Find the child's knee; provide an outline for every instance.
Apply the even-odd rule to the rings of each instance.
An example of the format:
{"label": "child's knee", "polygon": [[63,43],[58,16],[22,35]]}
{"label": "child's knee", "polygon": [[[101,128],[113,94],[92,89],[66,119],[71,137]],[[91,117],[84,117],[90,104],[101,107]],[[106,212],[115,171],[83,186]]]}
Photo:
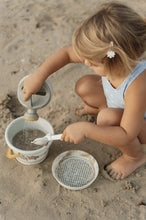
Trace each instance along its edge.
{"label": "child's knee", "polygon": [[84,76],[80,78],[76,83],[75,87],[75,91],[78,95],[82,97],[83,96],[87,93],[88,83],[89,76],[88,78],[88,76]]}
{"label": "child's knee", "polygon": [[98,114],[97,119],[97,125],[102,126],[108,125],[109,123],[109,119],[107,114],[105,113],[107,112],[106,109],[102,109]]}
{"label": "child's knee", "polygon": [[122,113],[123,115],[123,110],[118,109],[114,109],[104,108],[106,109],[102,109],[99,113],[97,119],[97,125],[104,126],[119,126],[121,121]]}

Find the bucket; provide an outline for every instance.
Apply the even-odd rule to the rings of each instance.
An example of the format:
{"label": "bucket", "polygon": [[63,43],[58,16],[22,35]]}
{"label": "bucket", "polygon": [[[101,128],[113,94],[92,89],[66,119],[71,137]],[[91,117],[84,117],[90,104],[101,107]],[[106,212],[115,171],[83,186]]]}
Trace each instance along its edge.
{"label": "bucket", "polygon": [[10,123],[6,129],[5,134],[5,136],[6,142],[9,148],[8,147],[7,153],[7,157],[11,159],[16,158],[16,160],[25,165],[29,165],[36,164],[40,163],[45,160],[48,154],[49,149],[50,145],[51,147],[52,141],[49,141],[47,145],[35,150],[28,151],[20,149],[14,146],[12,143],[13,138],[16,134],[24,129],[34,129],[32,130],[38,129],[46,134],[48,133],[53,134],[54,134],[54,131],[52,126],[48,121],[44,119],[39,117],[40,118],[36,121],[35,121],[28,123],[25,122],[29,122],[24,119],[24,117],[23,116],[14,120]]}

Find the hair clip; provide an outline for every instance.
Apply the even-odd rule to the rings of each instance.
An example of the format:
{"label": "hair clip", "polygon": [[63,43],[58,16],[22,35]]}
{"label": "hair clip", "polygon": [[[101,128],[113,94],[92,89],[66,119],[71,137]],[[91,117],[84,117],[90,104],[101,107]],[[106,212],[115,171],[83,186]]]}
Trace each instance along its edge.
{"label": "hair clip", "polygon": [[[115,57],[116,54],[115,53],[113,50],[109,50],[107,53],[107,57],[111,59],[111,58]],[[113,41],[110,42],[110,46],[112,49],[113,45]]]}
{"label": "hair clip", "polygon": [[114,55],[116,55],[114,51],[111,50],[107,52],[107,57],[111,59],[112,58],[116,56]]}

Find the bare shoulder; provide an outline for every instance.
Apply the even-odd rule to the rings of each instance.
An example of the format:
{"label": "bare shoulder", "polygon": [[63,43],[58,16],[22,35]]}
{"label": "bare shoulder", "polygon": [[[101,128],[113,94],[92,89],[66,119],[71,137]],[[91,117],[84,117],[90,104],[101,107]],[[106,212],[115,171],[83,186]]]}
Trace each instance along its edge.
{"label": "bare shoulder", "polygon": [[146,70],[144,70],[132,83],[128,88],[126,93],[125,96],[125,97],[129,97],[127,96],[131,94],[131,93],[139,95],[141,94],[146,95],[146,85],[145,87],[146,83]]}
{"label": "bare shoulder", "polygon": [[[134,105],[135,104],[139,105],[140,108],[144,107],[146,111],[146,85],[145,87],[146,83],[146,70],[144,70],[131,84],[128,88],[125,95],[125,101],[126,103],[130,103],[130,105]],[[135,107],[136,109],[136,106]],[[137,107],[138,109],[138,106]]]}

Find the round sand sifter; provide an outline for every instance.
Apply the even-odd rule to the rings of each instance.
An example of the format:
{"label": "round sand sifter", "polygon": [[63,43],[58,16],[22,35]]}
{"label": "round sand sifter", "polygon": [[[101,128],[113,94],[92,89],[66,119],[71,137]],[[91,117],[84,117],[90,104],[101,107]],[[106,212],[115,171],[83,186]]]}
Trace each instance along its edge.
{"label": "round sand sifter", "polygon": [[52,165],[52,172],[54,177],[59,184],[64,187],[71,190],[79,190],[84,189],[91,185],[95,180],[98,175],[99,171],[99,167],[97,162],[94,157],[86,152],[78,150],[71,150],[62,153],[55,158]]}
{"label": "round sand sifter", "polygon": [[27,120],[33,121],[38,120],[38,117],[37,110],[45,106],[50,102],[51,98],[53,92],[51,82],[47,79],[48,80],[44,82],[41,88],[36,94],[32,94],[28,100],[27,101],[23,101],[24,96],[23,89],[23,83],[25,78],[28,77],[27,75],[26,77],[22,78],[19,83],[18,85],[17,94],[18,99],[21,104],[26,108],[27,108],[27,112],[24,114],[24,118]]}

